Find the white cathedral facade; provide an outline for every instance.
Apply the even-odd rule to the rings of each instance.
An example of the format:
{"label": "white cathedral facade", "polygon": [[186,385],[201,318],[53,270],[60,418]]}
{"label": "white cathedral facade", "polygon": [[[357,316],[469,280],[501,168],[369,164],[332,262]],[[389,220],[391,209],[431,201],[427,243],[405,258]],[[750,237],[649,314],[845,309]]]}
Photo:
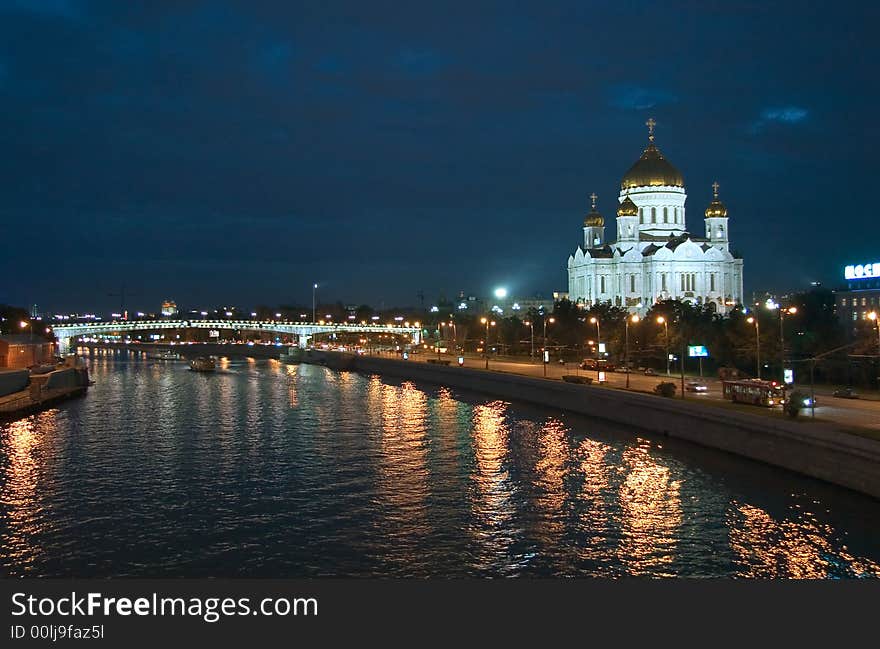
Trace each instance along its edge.
{"label": "white cathedral facade", "polygon": [[604,218],[596,211],[596,194],[592,195],[592,210],[584,220],[583,242],[569,258],[567,263],[569,299],[586,307],[599,302],[610,302],[634,312],[645,312],[655,302],[668,299],[677,299],[709,307],[721,315],[743,301],[743,259],[732,256],[730,249],[727,209],[718,198],[718,183],[713,183],[714,199],[704,212],[705,236],[695,236],[687,230],[685,209],[686,195],[683,176],[662,154],[654,143],[654,120],[647,121],[650,142],[641,156],[622,179],[616,222],[617,241],[606,241]]}

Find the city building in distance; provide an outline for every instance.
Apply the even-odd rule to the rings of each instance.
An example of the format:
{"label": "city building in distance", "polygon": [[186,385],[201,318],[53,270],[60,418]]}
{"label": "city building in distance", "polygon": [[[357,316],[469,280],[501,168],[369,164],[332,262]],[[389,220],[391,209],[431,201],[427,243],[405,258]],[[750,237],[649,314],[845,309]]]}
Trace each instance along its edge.
{"label": "city building in distance", "polygon": [[162,304],[161,308],[161,312],[162,316],[176,316],[178,313],[178,308],[176,303],[172,300],[165,300]]}
{"label": "city building in distance", "polygon": [[860,322],[868,320],[872,312],[875,318],[880,314],[880,262],[867,263],[847,265],[844,269],[844,277],[846,281],[846,287],[835,291],[835,301],[837,313],[840,321],[850,337],[855,334]]}
{"label": "city building in distance", "polygon": [[718,182],[713,184],[714,198],[705,211],[705,237],[696,236],[688,232],[685,215],[686,194],[683,176],[663,155],[654,143],[654,119],[648,119],[649,142],[642,155],[622,178],[617,209],[617,241],[606,241],[604,217],[597,211],[596,194],[592,194],[592,210],[584,220],[583,242],[569,258],[567,264],[570,299],[584,306],[606,301],[634,312],[644,312],[655,302],[671,298],[709,307],[720,314],[743,302],[743,260],[730,253],[727,209],[718,196]]}

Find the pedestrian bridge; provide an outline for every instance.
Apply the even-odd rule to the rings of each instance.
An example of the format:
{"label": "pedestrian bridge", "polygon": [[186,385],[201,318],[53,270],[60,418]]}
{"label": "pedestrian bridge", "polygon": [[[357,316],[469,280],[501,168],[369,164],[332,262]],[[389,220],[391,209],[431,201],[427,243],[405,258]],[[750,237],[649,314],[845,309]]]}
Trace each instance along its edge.
{"label": "pedestrian bridge", "polygon": [[268,320],[233,320],[203,319],[177,320],[161,319],[159,320],[136,320],[66,324],[52,326],[52,331],[58,339],[61,353],[68,352],[73,342],[78,338],[104,334],[123,335],[134,332],[189,329],[232,330],[280,333],[295,335],[300,346],[304,348],[315,335],[330,333],[372,333],[410,335],[414,343],[421,342],[421,329],[418,324],[368,324],[315,322],[299,322]]}

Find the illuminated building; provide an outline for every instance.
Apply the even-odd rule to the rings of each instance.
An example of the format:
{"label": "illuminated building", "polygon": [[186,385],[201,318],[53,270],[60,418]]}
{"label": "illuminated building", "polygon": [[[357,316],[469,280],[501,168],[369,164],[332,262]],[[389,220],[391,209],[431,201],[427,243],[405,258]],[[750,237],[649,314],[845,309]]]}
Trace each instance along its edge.
{"label": "illuminated building", "polygon": [[656,300],[677,299],[708,307],[721,314],[743,301],[743,260],[730,253],[727,209],[718,197],[718,183],[713,184],[714,198],[704,212],[705,236],[695,236],[687,230],[685,215],[686,195],[683,176],[663,155],[653,142],[655,121],[647,121],[650,141],[641,156],[623,177],[617,207],[616,241],[605,241],[605,218],[596,209],[596,193],[592,194],[592,209],[583,222],[584,241],[567,260],[569,299],[585,306],[607,301],[643,314]]}
{"label": "illuminated building", "polygon": [[176,316],[178,313],[178,309],[176,303],[172,300],[167,300],[162,303],[161,312],[162,316]]}
{"label": "illuminated building", "polygon": [[850,336],[855,334],[861,323],[867,322],[870,313],[880,313],[880,261],[847,265],[844,269],[844,276],[846,283],[846,288],[842,288],[835,291],[835,302],[838,318]]}

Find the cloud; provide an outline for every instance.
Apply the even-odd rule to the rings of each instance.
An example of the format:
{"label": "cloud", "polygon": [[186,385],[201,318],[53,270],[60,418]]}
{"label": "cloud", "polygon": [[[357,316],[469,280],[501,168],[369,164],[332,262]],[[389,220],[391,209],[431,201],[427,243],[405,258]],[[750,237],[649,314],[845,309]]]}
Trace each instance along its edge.
{"label": "cloud", "polygon": [[653,88],[635,84],[619,84],[611,87],[609,102],[612,106],[629,110],[643,110],[663,104],[675,103],[678,99],[673,93],[657,88]]}
{"label": "cloud", "polygon": [[774,123],[783,124],[796,124],[805,121],[808,117],[809,111],[803,107],[793,106],[786,106],[784,107],[774,107],[763,110],[759,118],[752,123],[750,130],[754,133],[760,132],[769,125]]}

